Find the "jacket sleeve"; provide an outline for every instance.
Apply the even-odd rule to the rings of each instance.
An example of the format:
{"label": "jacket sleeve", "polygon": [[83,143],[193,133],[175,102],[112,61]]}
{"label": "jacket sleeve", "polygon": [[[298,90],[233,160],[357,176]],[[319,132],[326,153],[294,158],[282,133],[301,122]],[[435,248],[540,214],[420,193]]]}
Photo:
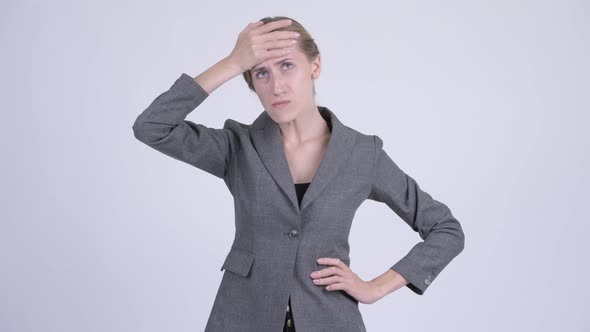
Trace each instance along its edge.
{"label": "jacket sleeve", "polygon": [[132,127],[135,136],[138,140],[167,155],[196,167],[220,178],[226,180],[229,162],[235,145],[235,134],[227,127],[229,119],[225,123],[223,129],[211,128],[204,125],[185,120],[186,116],[204,101],[210,95],[190,76],[183,72],[169,90],[163,92],[138,116]]}
{"label": "jacket sleeve", "polygon": [[398,167],[383,149],[383,142],[379,137],[374,135],[375,145],[374,174],[372,189],[368,198],[372,200],[385,203],[418,234],[423,240],[415,245],[405,256],[391,267],[408,281],[407,287],[417,294],[422,295],[437,276],[464,248],[464,234],[460,224],[446,205],[434,199],[427,193],[420,188],[417,182]]}

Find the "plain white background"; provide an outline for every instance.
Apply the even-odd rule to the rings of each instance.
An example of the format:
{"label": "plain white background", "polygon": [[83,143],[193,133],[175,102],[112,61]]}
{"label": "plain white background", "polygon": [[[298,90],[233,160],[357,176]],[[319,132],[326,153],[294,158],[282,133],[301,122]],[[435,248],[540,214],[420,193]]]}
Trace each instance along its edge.
{"label": "plain white background", "polygon": [[[362,2],[292,1],[205,2],[173,0],[152,2],[142,1],[3,1],[0,8],[2,140],[0,232],[0,330],[5,332],[128,331],[203,331],[222,275],[220,269],[234,236],[233,199],[221,179],[159,153],[135,139],[131,127],[138,114],[184,72],[194,77],[231,52],[239,32],[250,22],[269,16],[287,15],[299,20],[316,40],[322,54],[323,71],[316,84],[318,104],[328,106],[346,124],[363,133],[380,135],[387,153],[432,196],[448,205],[466,233],[466,249],[444,269],[422,297],[404,287],[371,305],[360,305],[368,331],[587,331],[590,327],[587,311],[590,247],[587,242],[590,157],[589,42],[588,3],[583,1],[367,1]],[[421,238],[385,205],[367,200],[357,212],[351,234],[351,268],[367,281],[379,275],[404,256]],[[264,108],[239,75],[219,88],[187,119],[220,128],[227,117],[249,124]]]}

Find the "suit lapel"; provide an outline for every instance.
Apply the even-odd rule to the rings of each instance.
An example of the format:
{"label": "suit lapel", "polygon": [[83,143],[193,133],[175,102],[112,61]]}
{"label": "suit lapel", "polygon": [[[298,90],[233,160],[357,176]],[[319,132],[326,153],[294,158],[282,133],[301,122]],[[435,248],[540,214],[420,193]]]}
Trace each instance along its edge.
{"label": "suit lapel", "polygon": [[299,206],[292,176],[281,141],[279,125],[272,120],[264,110],[251,125],[250,132],[253,144],[263,163],[274,180],[288,197],[295,208],[299,213],[317,197],[346,162],[351,153],[354,146],[356,137],[352,131],[341,123],[334,113],[324,106],[318,106],[318,110],[331,128],[331,134],[327,149],[313,178]]}

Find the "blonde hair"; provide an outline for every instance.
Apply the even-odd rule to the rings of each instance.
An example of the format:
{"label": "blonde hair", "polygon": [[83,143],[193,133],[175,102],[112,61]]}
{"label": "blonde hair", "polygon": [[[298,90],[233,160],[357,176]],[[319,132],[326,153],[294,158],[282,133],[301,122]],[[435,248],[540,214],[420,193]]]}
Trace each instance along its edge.
{"label": "blonde hair", "polygon": [[[307,59],[311,62],[320,54],[319,50],[314,40],[305,28],[297,21],[289,17],[283,16],[275,16],[273,17],[266,17],[260,20],[266,24],[270,22],[286,19],[290,19],[293,23],[285,27],[284,27],[273,30],[274,31],[291,31],[298,32],[300,35],[297,40],[296,46],[305,54]],[[256,93],[252,80],[251,71],[250,69],[243,72],[243,76],[250,90]],[[313,93],[315,96],[315,83],[313,89]]]}

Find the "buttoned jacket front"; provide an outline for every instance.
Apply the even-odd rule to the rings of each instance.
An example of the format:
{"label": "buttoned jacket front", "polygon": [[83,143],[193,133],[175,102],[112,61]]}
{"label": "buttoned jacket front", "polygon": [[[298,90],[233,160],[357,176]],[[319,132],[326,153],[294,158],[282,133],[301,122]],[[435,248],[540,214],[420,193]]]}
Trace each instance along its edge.
{"label": "buttoned jacket front", "polygon": [[449,262],[463,250],[464,235],[460,224],[446,205],[434,199],[396,165],[383,149],[383,142],[377,135],[365,135],[341,123],[334,112],[323,106],[317,108],[331,129],[330,141],[319,166],[299,206],[289,166],[280,139],[280,128],[264,111],[249,125],[228,118],[221,129],[208,127],[189,121],[184,118],[205,100],[209,94],[184,72],[168,90],[160,94],[137,118],[133,126],[134,136],[151,147],[173,158],[185,162],[222,179],[233,196],[235,212],[235,238],[220,269],[224,271],[210,314],[205,332],[236,331],[282,332],[289,295],[297,332],[326,331],[366,331],[357,301],[343,290],[330,291],[313,284],[310,273],[324,267],[315,261],[320,257],[337,257],[350,267],[348,238],[355,212],[366,199],[385,203],[424,240],[418,243],[400,260],[391,267],[409,281],[408,288],[420,296]]}

